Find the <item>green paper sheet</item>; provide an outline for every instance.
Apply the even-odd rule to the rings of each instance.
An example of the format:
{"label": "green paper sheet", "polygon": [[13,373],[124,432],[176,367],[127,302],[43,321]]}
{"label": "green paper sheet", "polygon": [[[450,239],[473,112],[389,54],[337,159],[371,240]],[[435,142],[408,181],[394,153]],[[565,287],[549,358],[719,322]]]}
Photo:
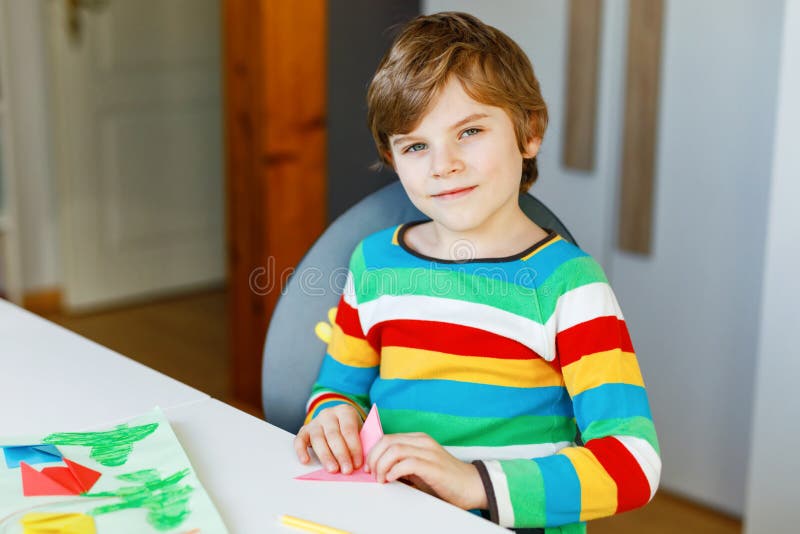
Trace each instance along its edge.
{"label": "green paper sheet", "polygon": [[8,467],[0,460],[0,534],[23,534],[22,519],[32,513],[85,514],[93,518],[97,533],[184,533],[194,531],[204,534],[228,533],[220,516],[196,475],[185,453],[160,409],[156,408],[151,412],[117,425],[80,432],[56,432],[45,435],[0,438],[0,447],[38,443],[55,445],[64,457],[101,473],[100,477],[87,493],[77,496],[45,496],[27,497],[23,495],[21,469]]}

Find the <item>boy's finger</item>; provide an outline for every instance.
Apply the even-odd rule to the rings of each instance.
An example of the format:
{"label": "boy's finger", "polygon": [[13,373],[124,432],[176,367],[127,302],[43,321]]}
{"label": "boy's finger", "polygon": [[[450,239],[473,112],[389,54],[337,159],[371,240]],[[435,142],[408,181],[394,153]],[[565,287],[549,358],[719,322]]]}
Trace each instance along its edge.
{"label": "boy's finger", "polygon": [[375,473],[377,460],[382,456],[384,452],[391,444],[393,437],[389,436],[384,436],[373,446],[366,458],[366,470],[369,472]]}
{"label": "boy's finger", "polygon": [[322,465],[330,472],[334,472],[338,469],[338,465],[329,447],[322,429],[319,427],[310,433],[311,445]]}
{"label": "boy's finger", "polygon": [[298,459],[304,464],[310,462],[310,457],[308,453],[307,449],[310,444],[309,438],[306,429],[301,428],[296,437],[294,441],[294,448],[296,452]]}
{"label": "boy's finger", "polygon": [[337,460],[342,473],[347,474],[352,471],[352,461],[348,447],[339,429],[338,420],[333,424],[324,426],[323,428],[326,440],[331,452]]}
{"label": "boy's finger", "polygon": [[392,482],[403,477],[415,477],[424,483],[429,489],[430,487],[426,479],[431,475],[432,467],[428,462],[419,458],[411,456],[403,459],[395,463],[386,473],[385,478],[387,482]]}
{"label": "boy's finger", "polygon": [[359,430],[357,421],[352,419],[345,419],[340,421],[341,432],[347,447],[352,455],[353,462],[353,466],[356,470],[361,467],[363,458],[359,434]]}
{"label": "boy's finger", "polygon": [[397,463],[409,458],[414,458],[419,454],[419,450],[415,447],[404,443],[393,444],[384,451],[379,458],[376,459],[375,466],[375,474],[378,482],[382,482],[387,481],[387,474],[393,467]]}

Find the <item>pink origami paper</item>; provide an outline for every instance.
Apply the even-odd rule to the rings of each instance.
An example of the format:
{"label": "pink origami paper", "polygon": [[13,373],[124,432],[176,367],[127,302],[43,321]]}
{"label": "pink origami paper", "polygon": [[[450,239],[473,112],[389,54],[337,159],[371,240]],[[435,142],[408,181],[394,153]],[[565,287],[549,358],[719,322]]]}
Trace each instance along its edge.
{"label": "pink origami paper", "polygon": [[[384,436],[376,404],[373,405],[363,425],[359,435],[364,457],[365,458],[373,447]],[[375,474],[364,472],[364,463],[360,468],[350,474],[342,474],[341,472],[331,473],[323,469],[319,470],[300,476],[295,479],[302,480],[331,481],[352,482],[376,482]]]}

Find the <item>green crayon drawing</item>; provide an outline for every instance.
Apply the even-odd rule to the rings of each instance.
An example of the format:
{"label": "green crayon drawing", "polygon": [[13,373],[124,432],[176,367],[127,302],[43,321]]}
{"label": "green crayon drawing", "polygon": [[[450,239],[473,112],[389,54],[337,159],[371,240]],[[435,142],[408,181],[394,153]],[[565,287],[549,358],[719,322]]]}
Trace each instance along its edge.
{"label": "green crayon drawing", "polygon": [[133,443],[140,441],[154,432],[158,426],[158,422],[140,426],[130,427],[126,424],[119,425],[113,430],[103,432],[59,433],[50,434],[43,439],[44,443],[55,445],[75,445],[92,447],[90,457],[105,466],[119,466],[125,463],[133,449]]}
{"label": "green crayon drawing", "polygon": [[181,484],[181,480],[189,474],[190,470],[186,468],[162,479],[158,471],[154,469],[148,469],[117,476],[122,481],[135,483],[135,485],[122,487],[112,491],[83,494],[84,497],[92,497],[119,498],[120,502],[97,507],[90,511],[89,515],[100,515],[130,508],[144,508],[148,510],[147,520],[156,530],[165,531],[178,527],[190,514],[189,505],[190,496],[196,489],[186,484]]}

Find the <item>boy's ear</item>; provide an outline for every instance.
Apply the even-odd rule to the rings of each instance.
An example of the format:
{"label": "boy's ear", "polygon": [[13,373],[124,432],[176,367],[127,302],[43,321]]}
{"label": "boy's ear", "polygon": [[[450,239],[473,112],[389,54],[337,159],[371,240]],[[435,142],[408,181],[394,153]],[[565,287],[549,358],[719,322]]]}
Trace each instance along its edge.
{"label": "boy's ear", "polygon": [[394,162],[392,156],[391,151],[384,151],[384,157],[389,166],[394,170],[395,169]]}
{"label": "boy's ear", "polygon": [[531,137],[525,145],[525,149],[522,154],[523,158],[528,159],[535,157],[537,155],[542,142],[542,137]]}

